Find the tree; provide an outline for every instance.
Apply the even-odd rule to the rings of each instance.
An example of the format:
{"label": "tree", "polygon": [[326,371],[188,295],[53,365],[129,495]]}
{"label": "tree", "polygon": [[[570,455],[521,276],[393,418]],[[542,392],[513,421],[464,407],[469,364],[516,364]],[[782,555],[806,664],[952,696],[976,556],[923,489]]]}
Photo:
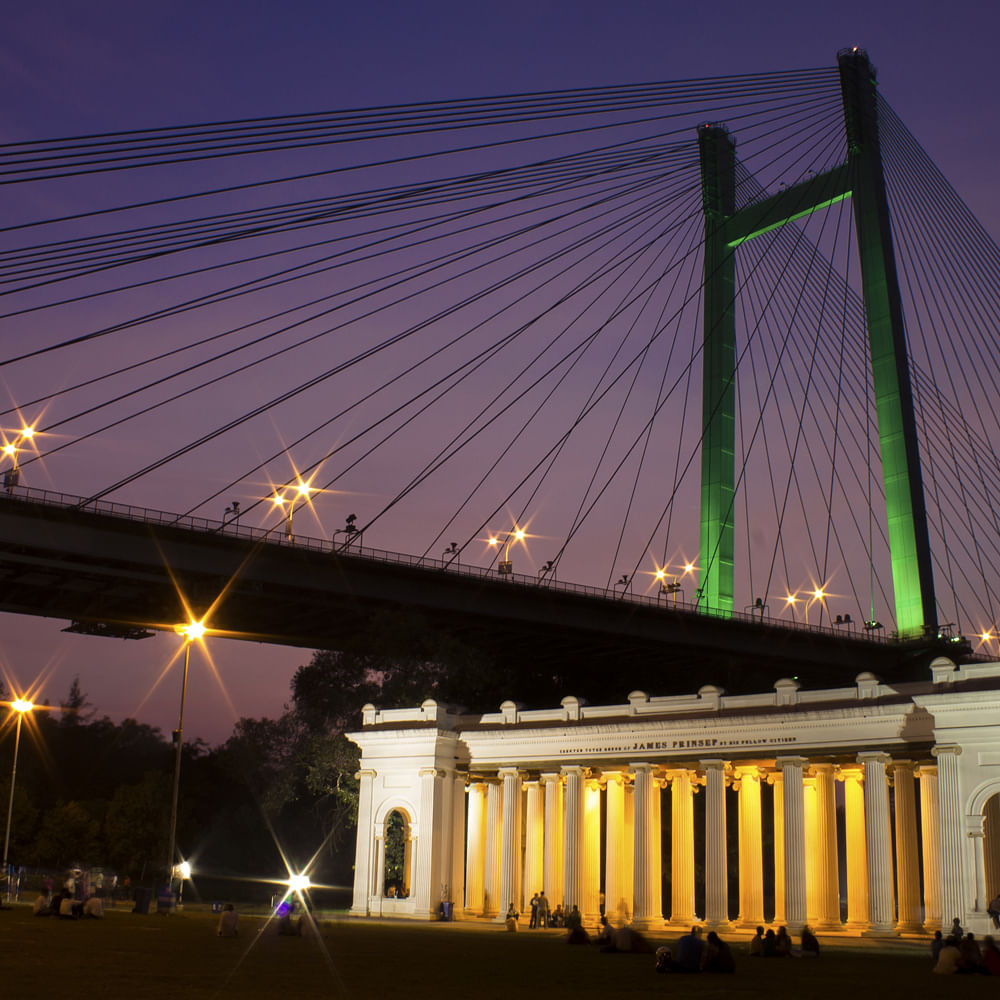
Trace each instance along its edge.
{"label": "tree", "polygon": [[170,774],[151,771],[146,773],[138,783],[118,786],[108,807],[105,822],[105,838],[109,862],[122,872],[134,876],[139,875],[147,864],[161,865],[166,861],[169,817],[172,787]]}
{"label": "tree", "polygon": [[89,807],[81,801],[69,801],[47,811],[43,817],[33,853],[36,864],[60,868],[65,868],[77,862],[86,862],[93,858],[99,846],[100,820],[92,814],[100,809],[93,804]]}
{"label": "tree", "polygon": [[78,674],[73,679],[65,700],[60,703],[61,711],[60,726],[78,726],[89,721],[94,712],[87,710],[91,705],[86,694],[82,691]]}

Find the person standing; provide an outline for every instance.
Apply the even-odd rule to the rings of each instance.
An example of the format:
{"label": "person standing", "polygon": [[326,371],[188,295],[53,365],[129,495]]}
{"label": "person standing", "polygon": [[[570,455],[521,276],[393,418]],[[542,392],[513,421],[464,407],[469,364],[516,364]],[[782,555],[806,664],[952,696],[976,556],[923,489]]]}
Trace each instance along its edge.
{"label": "person standing", "polygon": [[539,915],[539,894],[536,892],[530,900],[530,908],[529,929],[535,929],[538,927]]}
{"label": "person standing", "polygon": [[549,902],[543,888],[539,894],[538,909],[538,926],[546,928],[550,925],[549,910]]}

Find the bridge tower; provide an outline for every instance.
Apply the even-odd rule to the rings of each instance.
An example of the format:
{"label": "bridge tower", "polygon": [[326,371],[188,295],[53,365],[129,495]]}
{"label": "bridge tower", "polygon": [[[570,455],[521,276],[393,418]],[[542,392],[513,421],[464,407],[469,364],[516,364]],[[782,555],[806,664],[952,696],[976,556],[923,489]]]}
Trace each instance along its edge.
{"label": "bridge tower", "polygon": [[851,196],[859,251],[883,476],[897,624],[901,639],[937,634],[937,623],[931,557],[902,311],[879,140],[875,70],[864,51],[856,48],[838,52],[848,156],[842,165],[738,211],[735,205],[735,146],[726,129],[714,124],[699,128],[699,146],[705,219],[703,413],[699,606],[708,613],[731,615],[734,587],[733,535],[735,467],[735,250],[741,243]]}

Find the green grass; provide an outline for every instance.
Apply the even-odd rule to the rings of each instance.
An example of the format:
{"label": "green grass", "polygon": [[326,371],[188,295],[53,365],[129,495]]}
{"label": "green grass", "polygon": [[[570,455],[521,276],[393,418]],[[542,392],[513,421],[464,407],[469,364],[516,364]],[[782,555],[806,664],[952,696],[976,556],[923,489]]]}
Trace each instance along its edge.
{"label": "green grass", "polygon": [[258,934],[264,918],[241,916],[241,937],[218,939],[212,914],[190,911],[174,916],[138,916],[121,910],[109,912],[104,921],[62,921],[34,918],[24,906],[0,912],[0,954],[3,964],[0,997],[18,1000],[46,1000],[50,997],[85,997],[91,1000],[157,998],[266,1000],[328,998],[527,1000],[531,998],[590,997],[611,1000],[659,995],[674,997],[809,998],[837,1000],[998,996],[1000,982],[984,977],[933,977],[926,944],[896,944],[883,950],[840,942],[826,947],[820,960],[752,960],[742,955],[744,944],[737,945],[738,963],[736,976],[657,976],[650,955],[603,955],[595,948],[568,947],[558,931],[508,933],[493,927],[336,920],[320,923],[320,937],[278,938],[272,929]]}

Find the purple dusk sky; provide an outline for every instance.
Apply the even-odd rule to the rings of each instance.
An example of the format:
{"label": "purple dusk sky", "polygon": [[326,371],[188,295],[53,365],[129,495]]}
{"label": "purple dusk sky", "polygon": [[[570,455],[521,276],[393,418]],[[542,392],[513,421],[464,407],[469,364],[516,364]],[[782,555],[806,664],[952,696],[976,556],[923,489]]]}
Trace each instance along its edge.
{"label": "purple dusk sky", "polygon": [[[0,50],[0,140],[6,143],[101,132],[465,97],[833,66],[838,48],[864,46],[879,70],[880,90],[995,239],[1000,232],[995,173],[1000,156],[996,40],[1000,32],[1000,7],[975,0],[820,4],[781,2],[695,4],[574,0],[473,4],[451,0],[426,4],[234,0],[177,0],[161,3],[55,1],[20,5],[5,14]],[[131,714],[168,732],[176,724],[177,671],[155,686],[179,641],[168,634],[135,643],[63,635],[65,622],[5,616],[0,621],[0,665],[7,680],[22,688],[43,677],[42,692],[57,703],[77,673],[96,710],[118,720]],[[288,699],[290,676],[310,652],[216,640],[211,647],[223,691],[195,653],[185,735],[217,743],[227,738],[238,716],[277,716]],[[44,193],[7,187],[0,190],[4,217],[79,210]],[[81,496],[100,486],[79,469],[80,480],[61,479],[55,487]],[[180,510],[185,502],[183,489],[176,500],[137,496],[136,502]],[[7,378],[0,391],[16,405],[21,390]],[[215,485],[208,469],[200,496]]]}

